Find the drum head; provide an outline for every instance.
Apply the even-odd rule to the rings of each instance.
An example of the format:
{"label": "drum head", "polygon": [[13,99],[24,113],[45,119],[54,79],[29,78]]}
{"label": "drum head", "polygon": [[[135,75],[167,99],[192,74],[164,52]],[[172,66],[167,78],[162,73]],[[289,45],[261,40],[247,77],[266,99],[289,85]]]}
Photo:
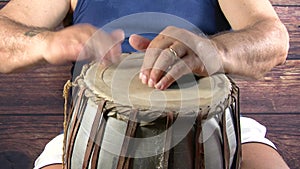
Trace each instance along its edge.
{"label": "drum head", "polygon": [[106,67],[98,63],[92,63],[88,65],[83,72],[84,80],[85,85],[97,96],[114,102],[123,106],[128,106],[139,109],[174,111],[180,112],[185,111],[188,109],[195,111],[202,109],[206,109],[210,110],[226,100],[231,93],[231,83],[227,77],[223,74],[219,74],[208,77],[204,77],[198,78],[191,74],[185,76],[177,81],[169,88],[164,91],[151,88],[141,83],[141,80],[138,78],[140,69],[143,62],[144,53],[135,53],[131,54],[123,54],[124,56],[120,64],[112,66]]}

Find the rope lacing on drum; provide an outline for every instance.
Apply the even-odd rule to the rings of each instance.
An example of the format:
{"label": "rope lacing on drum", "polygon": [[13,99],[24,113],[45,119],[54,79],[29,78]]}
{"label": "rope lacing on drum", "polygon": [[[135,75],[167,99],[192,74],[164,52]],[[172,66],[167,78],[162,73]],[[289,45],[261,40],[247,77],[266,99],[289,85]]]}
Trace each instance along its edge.
{"label": "rope lacing on drum", "polygon": [[65,167],[65,147],[66,139],[67,123],[67,117],[68,101],[69,91],[72,86],[72,82],[69,80],[65,83],[63,91],[64,105],[64,120],[63,122],[64,132],[63,149],[62,164],[62,168],[64,169]]}

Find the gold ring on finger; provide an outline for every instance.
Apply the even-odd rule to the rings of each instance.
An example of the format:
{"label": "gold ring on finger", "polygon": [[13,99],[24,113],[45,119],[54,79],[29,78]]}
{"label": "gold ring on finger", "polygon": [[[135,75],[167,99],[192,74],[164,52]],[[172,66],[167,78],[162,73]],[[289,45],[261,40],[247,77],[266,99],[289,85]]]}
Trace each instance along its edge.
{"label": "gold ring on finger", "polygon": [[179,59],[178,56],[177,52],[173,49],[174,48],[169,47],[169,50],[173,55],[176,61],[177,60]]}

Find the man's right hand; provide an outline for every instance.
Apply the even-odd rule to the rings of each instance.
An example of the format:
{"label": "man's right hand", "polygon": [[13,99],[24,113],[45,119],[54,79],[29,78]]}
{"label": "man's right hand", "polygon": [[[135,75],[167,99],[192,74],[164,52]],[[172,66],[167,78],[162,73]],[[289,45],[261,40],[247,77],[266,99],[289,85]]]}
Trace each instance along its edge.
{"label": "man's right hand", "polygon": [[106,64],[114,63],[119,61],[121,53],[121,44],[124,39],[124,32],[121,30],[116,30],[110,34],[98,29],[91,25],[85,24],[81,24],[68,27],[56,32],[50,32],[46,31],[41,33],[45,41],[44,45],[42,50],[46,52],[43,55],[43,57],[48,63],[53,64],[63,64],[72,61],[82,60],[89,59],[100,61]]}
{"label": "man's right hand", "polygon": [[72,26],[53,32],[47,30],[55,30],[71,9],[71,0],[64,1],[58,0],[53,0],[49,1],[45,0],[15,0],[9,2],[5,7],[0,10],[0,61],[2,64],[0,67],[0,73],[8,73],[25,69],[46,61],[52,64],[62,64],[73,61],[87,59],[96,59],[103,62],[105,64],[109,64],[118,61],[121,50],[120,44],[124,38],[124,32],[121,30],[117,30],[111,33],[106,33],[100,30],[97,30],[94,26],[85,24]]}

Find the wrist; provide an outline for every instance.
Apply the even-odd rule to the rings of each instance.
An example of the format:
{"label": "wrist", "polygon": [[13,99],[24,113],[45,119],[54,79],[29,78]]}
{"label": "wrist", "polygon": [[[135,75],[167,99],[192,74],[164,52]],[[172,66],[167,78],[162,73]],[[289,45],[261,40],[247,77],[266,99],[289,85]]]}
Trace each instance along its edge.
{"label": "wrist", "polygon": [[206,71],[208,75],[212,75],[218,73],[227,73],[227,62],[225,58],[225,53],[223,49],[221,47],[215,40],[208,38],[201,38],[197,46],[197,55],[200,57],[201,61],[205,67]]}
{"label": "wrist", "polygon": [[231,69],[233,68],[232,62],[233,63],[229,58],[227,52],[226,45],[223,44],[219,42],[217,38],[210,38],[211,42],[215,50],[216,59],[217,59],[220,65],[220,68],[219,73],[224,73],[228,74],[233,72],[232,71]]}
{"label": "wrist", "polygon": [[39,62],[44,63],[48,61],[45,59],[48,52],[47,53],[49,46],[50,40],[53,33],[53,32],[50,31],[45,29],[41,29],[37,30],[31,30],[25,33],[25,36],[28,36],[34,39],[32,41],[33,43],[31,49],[32,56],[35,56],[37,62]]}

